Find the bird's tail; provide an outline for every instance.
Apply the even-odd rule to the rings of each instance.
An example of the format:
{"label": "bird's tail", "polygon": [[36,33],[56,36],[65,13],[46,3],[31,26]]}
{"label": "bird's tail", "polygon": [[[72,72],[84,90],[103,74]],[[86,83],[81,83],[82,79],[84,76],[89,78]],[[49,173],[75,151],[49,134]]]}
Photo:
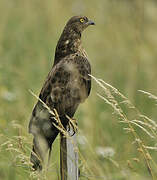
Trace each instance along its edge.
{"label": "bird's tail", "polygon": [[[42,169],[42,159],[41,161],[39,156],[37,156],[37,153],[34,148],[34,144],[33,146],[30,158],[30,160],[33,165],[32,166],[33,170],[37,170],[41,171]],[[48,166],[50,163],[51,155],[52,147],[52,145],[49,149],[48,160]]]}
{"label": "bird's tail", "polygon": [[42,168],[43,164],[47,165],[47,163],[49,164],[51,156],[52,146],[52,144],[56,138],[58,134],[58,130],[54,130],[53,136],[51,136],[48,138],[47,138],[44,136],[39,135],[39,134],[35,136],[34,137],[33,142],[33,146],[30,158],[30,160],[33,165],[34,166],[32,166],[34,170],[42,170]]}
{"label": "bird's tail", "polygon": [[42,170],[41,160],[39,159],[39,155],[38,157],[36,150],[35,152],[34,144],[33,146],[30,158],[30,160],[33,165],[32,166],[33,170]]}

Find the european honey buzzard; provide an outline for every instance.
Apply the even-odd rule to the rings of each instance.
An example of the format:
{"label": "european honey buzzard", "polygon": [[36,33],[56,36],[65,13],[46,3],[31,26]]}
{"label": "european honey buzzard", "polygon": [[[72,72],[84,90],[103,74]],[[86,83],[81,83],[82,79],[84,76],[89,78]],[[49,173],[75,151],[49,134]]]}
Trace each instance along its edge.
{"label": "european honey buzzard", "polygon": [[[39,97],[51,110],[56,109],[59,115],[62,124],[65,128],[68,123],[67,115],[72,118],[77,108],[80,103],[84,102],[90,93],[91,85],[91,79],[89,75],[91,73],[91,69],[87,54],[82,46],[81,41],[81,35],[84,29],[85,29],[90,25],[94,25],[94,22],[90,20],[85,16],[73,16],[67,23],[65,27],[57,44],[55,54],[54,63],[41,90]],[[48,151],[51,151],[51,147],[53,142],[57,136],[60,131],[55,127],[53,123],[56,123],[52,114],[50,114],[47,108],[45,108],[42,102],[38,100],[38,101],[33,110],[29,125],[29,133],[32,133],[34,137],[33,142],[33,149],[31,155],[31,161],[35,170],[42,168],[41,162],[44,161],[45,155]]]}

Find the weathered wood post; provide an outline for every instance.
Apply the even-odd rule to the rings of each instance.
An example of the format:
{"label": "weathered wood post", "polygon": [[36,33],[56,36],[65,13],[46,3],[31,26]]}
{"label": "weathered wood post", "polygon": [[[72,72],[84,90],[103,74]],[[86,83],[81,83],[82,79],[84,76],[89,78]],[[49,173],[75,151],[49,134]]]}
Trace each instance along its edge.
{"label": "weathered wood post", "polygon": [[78,154],[77,149],[76,134],[75,134],[71,137],[65,137],[61,132],[60,135],[60,168],[61,180],[78,180]]}

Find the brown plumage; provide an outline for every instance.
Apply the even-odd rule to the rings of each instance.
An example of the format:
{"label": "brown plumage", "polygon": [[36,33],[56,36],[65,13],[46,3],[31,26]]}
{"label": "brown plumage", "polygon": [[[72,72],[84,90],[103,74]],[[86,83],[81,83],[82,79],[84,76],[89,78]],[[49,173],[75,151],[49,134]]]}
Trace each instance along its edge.
{"label": "brown plumage", "polygon": [[[94,25],[94,23],[85,16],[73,16],[67,23],[63,31],[56,47],[54,63],[52,68],[48,75],[46,80],[40,93],[39,97],[51,110],[56,109],[59,115],[61,122],[65,128],[69,120],[65,117],[67,115],[72,118],[79,104],[83,102],[88,96],[90,92],[91,86],[91,77],[87,74],[91,74],[91,69],[86,52],[81,45],[81,35],[82,31],[90,25]],[[33,151],[31,154],[31,161],[35,170],[42,168],[41,161],[44,161],[47,151],[51,151],[51,147],[53,142],[60,131],[52,124],[56,122],[53,117],[44,106],[42,102],[38,101],[33,110],[29,125],[29,132],[33,134],[34,138],[33,143]]]}

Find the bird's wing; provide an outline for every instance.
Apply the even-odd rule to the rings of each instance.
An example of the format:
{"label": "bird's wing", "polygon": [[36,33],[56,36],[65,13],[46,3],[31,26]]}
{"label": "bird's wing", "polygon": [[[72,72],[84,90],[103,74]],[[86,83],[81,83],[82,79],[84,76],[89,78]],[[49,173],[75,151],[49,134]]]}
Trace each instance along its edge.
{"label": "bird's wing", "polygon": [[[47,79],[46,80],[40,93],[39,97],[51,110],[55,108],[61,117],[67,115],[71,117],[73,117],[74,114],[79,104],[85,100],[88,96],[90,92],[91,86],[91,79],[89,75],[87,74],[91,74],[91,70],[90,65],[86,57],[80,56],[77,54],[71,54],[73,55],[69,55],[62,59],[59,63],[54,66],[48,75]],[[33,123],[33,120],[37,124],[43,124],[38,122],[40,119],[47,118],[50,116],[47,110],[43,107],[42,103],[38,101],[33,111],[31,120],[29,128],[32,129],[31,127]],[[41,118],[39,117],[44,116]],[[37,117],[39,118],[34,118]]]}
{"label": "bird's wing", "polygon": [[78,71],[79,69],[79,73],[81,77],[82,82],[85,86],[86,95],[85,99],[89,96],[91,88],[91,77],[89,76],[91,73],[91,67],[89,62],[87,58],[88,57],[82,56],[76,56],[75,58],[75,62],[77,65]]}
{"label": "bird's wing", "polygon": [[[57,109],[62,115],[62,113],[66,113],[66,110],[72,106],[73,107],[74,107],[85,100],[88,96],[90,92],[91,86],[91,79],[89,75],[90,73],[91,75],[91,70],[90,65],[86,57],[82,56],[80,56],[77,54],[71,54],[73,55],[69,55],[62,59],[59,63],[54,66],[50,72],[40,93],[40,98],[51,108],[59,108]],[[63,108],[63,110],[60,109]]]}

